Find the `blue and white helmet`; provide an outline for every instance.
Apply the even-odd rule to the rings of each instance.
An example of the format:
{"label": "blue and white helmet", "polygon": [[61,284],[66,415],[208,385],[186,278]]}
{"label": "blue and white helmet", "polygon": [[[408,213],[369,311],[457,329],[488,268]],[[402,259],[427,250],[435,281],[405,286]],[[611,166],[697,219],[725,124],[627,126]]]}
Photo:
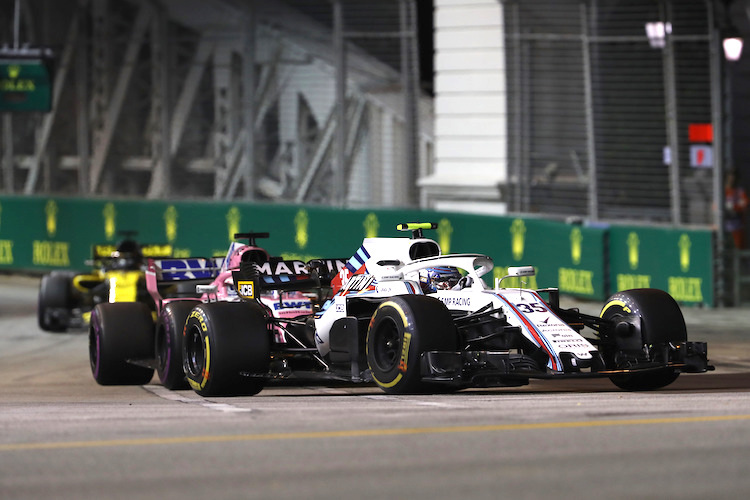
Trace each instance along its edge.
{"label": "blue and white helmet", "polygon": [[448,290],[454,287],[458,282],[462,276],[456,267],[450,266],[437,266],[423,269],[419,271],[419,277],[420,285],[424,293],[433,293],[439,290]]}

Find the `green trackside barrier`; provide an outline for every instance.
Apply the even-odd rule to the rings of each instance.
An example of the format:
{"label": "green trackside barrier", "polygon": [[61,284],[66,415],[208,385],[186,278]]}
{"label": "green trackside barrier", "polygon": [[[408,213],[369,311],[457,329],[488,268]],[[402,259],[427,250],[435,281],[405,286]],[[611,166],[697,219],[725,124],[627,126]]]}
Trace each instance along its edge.
{"label": "green trackside barrier", "polygon": [[454,247],[450,251],[484,253],[491,256],[495,262],[494,278],[502,278],[511,266],[533,265],[536,269],[536,275],[528,278],[514,278],[503,281],[503,286],[527,286],[531,288],[559,287],[562,293],[603,301],[606,297],[604,255],[606,230],[599,228],[592,228],[541,219],[479,216],[452,216],[444,217],[455,229],[453,235]]}
{"label": "green trackside barrier", "polygon": [[[559,287],[563,293],[593,300],[604,300],[611,292],[607,262],[609,258],[606,243],[610,230],[539,219],[450,213],[432,211],[379,209],[373,210],[205,201],[152,201],[0,196],[0,270],[45,271],[64,268],[86,271],[92,244],[117,243],[121,230],[135,230],[141,243],[169,243],[176,257],[223,255],[236,232],[270,232],[270,238],[258,242],[272,254],[304,260],[319,257],[348,258],[359,248],[364,237],[407,235],[396,230],[397,223],[421,221],[439,222],[439,228],[424,235],[438,241],[444,253],[482,253],[492,257],[496,265],[493,276],[487,276],[488,285],[504,276],[509,266],[532,265],[538,270],[535,277],[503,281],[503,286],[527,286],[531,288]],[[704,301],[712,300],[709,278],[703,281],[709,289],[703,292]],[[704,246],[703,240],[691,236],[694,250]]]}
{"label": "green trackside barrier", "polygon": [[687,305],[706,305],[710,306],[714,305],[713,272],[713,233],[707,230],[688,230],[638,227],[632,226],[612,226],[609,232],[610,245],[609,260],[612,287],[614,291],[633,288],[657,288],[669,292],[679,303]]}
{"label": "green trackside barrier", "polygon": [[534,265],[538,274],[520,283],[518,279],[505,281],[503,286],[526,286],[534,288],[560,287],[563,292],[601,301],[606,296],[604,265],[604,231],[544,220],[407,210],[362,210],[218,202],[180,202],[27,197],[0,197],[0,268],[23,270],[47,270],[63,268],[85,270],[92,244],[116,243],[120,230],[136,230],[142,243],[170,243],[177,257],[223,255],[236,232],[270,232],[271,238],[259,242],[273,254],[304,260],[317,257],[348,258],[358,249],[364,237],[407,235],[396,230],[397,223],[420,221],[438,221],[439,229],[425,233],[439,242],[444,253],[484,253],[496,261],[494,276],[487,276],[488,285],[505,275],[509,266]]}

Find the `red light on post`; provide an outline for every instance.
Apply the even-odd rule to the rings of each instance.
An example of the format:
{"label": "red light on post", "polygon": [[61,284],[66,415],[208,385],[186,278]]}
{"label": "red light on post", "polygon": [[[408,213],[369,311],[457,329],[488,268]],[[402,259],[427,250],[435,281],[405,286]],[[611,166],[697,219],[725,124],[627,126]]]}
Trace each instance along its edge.
{"label": "red light on post", "polygon": [[713,143],[713,129],[712,124],[689,124],[688,134],[689,142],[694,143]]}

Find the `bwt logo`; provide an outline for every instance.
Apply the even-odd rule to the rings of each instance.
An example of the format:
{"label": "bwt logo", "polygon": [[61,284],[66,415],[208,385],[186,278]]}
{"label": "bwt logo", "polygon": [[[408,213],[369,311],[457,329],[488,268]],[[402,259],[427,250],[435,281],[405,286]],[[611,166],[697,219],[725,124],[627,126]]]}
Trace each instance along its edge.
{"label": "bwt logo", "polygon": [[254,296],[254,286],[253,282],[238,282],[238,293],[243,297],[252,299]]}
{"label": "bwt logo", "polygon": [[282,303],[274,302],[273,306],[274,310],[285,309],[312,309],[312,304],[308,301],[292,301],[288,302],[284,302]]}

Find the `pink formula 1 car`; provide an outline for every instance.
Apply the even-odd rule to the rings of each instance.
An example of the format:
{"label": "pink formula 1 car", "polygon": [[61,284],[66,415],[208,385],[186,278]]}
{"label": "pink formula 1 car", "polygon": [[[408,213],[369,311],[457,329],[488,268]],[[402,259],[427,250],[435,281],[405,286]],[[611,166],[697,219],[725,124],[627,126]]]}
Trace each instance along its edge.
{"label": "pink formula 1 car", "polygon": [[[89,333],[89,350],[92,372],[95,379],[101,385],[136,385],[148,383],[156,370],[161,383],[169,389],[187,388],[182,359],[182,344],[184,323],[196,305],[209,302],[235,302],[240,300],[232,278],[232,271],[238,269],[241,262],[253,262],[263,275],[283,274],[286,280],[301,281],[310,279],[308,268],[304,262],[272,257],[255,243],[256,238],[267,238],[269,233],[237,233],[234,239],[246,239],[248,243],[232,242],[225,257],[170,259],[149,259],[146,274],[146,286],[155,306],[152,311],[146,304],[138,303],[99,304],[92,312]],[[280,318],[292,318],[310,315],[318,302],[316,296],[302,293],[298,289],[290,292],[276,290],[263,294],[260,299],[270,315]],[[288,332],[278,329],[273,335],[278,343],[293,342]]]}

